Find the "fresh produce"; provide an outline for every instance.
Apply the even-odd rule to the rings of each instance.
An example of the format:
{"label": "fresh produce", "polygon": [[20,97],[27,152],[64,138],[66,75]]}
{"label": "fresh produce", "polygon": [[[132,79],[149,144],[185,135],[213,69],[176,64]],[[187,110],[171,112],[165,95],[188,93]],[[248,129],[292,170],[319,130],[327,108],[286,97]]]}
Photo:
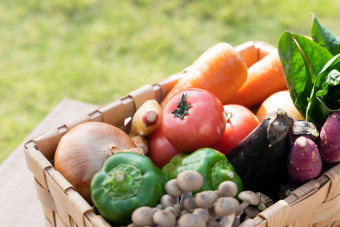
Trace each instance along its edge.
{"label": "fresh produce", "polygon": [[[244,201],[251,201],[253,205],[255,200],[260,204],[260,198],[253,192],[248,191],[243,193],[244,196],[239,197],[243,204],[244,208],[240,206],[240,202],[235,198],[237,191],[237,186],[234,182],[228,181],[222,182],[217,190],[213,191],[203,191],[192,196],[192,192],[198,190],[202,187],[203,177],[197,171],[187,170],[180,173],[177,178],[166,183],[166,194],[162,196],[159,204],[154,207],[143,206],[135,210],[132,215],[132,222],[129,226],[165,226],[169,227],[182,226],[186,226],[190,227],[195,226],[235,226],[247,217],[252,217],[251,211],[259,213],[259,211],[252,205]],[[180,192],[177,188],[187,188],[188,184],[192,187]],[[261,197],[261,202],[264,200]],[[177,187],[174,189],[173,185]]]}
{"label": "fresh produce", "polygon": [[249,108],[255,105],[260,104],[268,97],[274,93],[283,89],[287,89],[283,72],[282,67],[278,53],[276,51],[269,54],[248,68],[248,75],[246,80],[242,86],[228,99],[223,102],[225,104],[237,104],[242,105]]}
{"label": "fresh produce", "polygon": [[170,179],[175,179],[182,172],[186,170],[193,170],[199,172],[203,176],[204,180],[203,185],[200,191],[209,190],[216,190],[219,186],[221,182],[229,180],[234,182],[238,187],[238,192],[242,191],[243,187],[242,182],[237,173],[224,155],[220,152],[211,148],[202,148],[188,155],[181,153],[177,155],[166,165],[162,168],[162,172]]}
{"label": "fresh produce", "polygon": [[147,138],[144,138],[146,137],[140,135],[132,136],[130,135],[132,134],[129,135],[132,140],[136,146],[136,147],[141,149],[144,155],[147,155],[149,152],[149,147]]}
{"label": "fresh produce", "polygon": [[322,127],[321,132],[320,130],[319,150],[322,158],[326,163],[330,163],[332,164],[340,162],[340,113],[339,111],[331,114],[327,119]]}
{"label": "fresh produce", "polygon": [[138,108],[133,117],[132,122],[130,135],[137,135],[146,136],[152,134],[161,125],[162,113],[162,109],[159,104],[156,100],[149,100],[145,102],[144,101],[143,105]]}
{"label": "fresh produce", "polygon": [[175,94],[183,90],[190,88],[200,88],[208,91],[214,94],[222,103],[228,99],[234,92],[238,90],[246,79],[247,75],[247,66],[240,55],[230,44],[223,42],[214,45],[207,50],[189,67],[179,73],[179,80],[172,88],[163,100],[161,104],[163,108],[170,98]]}
{"label": "fresh produce", "polygon": [[293,118],[295,120],[304,120],[304,119],[293,103],[288,90],[284,90],[277,92],[268,97],[261,105],[258,110],[257,109],[256,115],[260,122],[261,121],[262,121],[267,114],[271,112],[277,111],[280,108],[285,110],[289,116]]}
{"label": "fresh produce", "polygon": [[61,139],[58,145],[55,153],[54,162],[55,169],[61,173],[75,188],[90,204],[91,202],[90,185],[92,178],[96,172],[98,172],[108,157],[117,152],[127,151],[141,153],[143,152],[138,149],[128,135],[121,130],[107,123],[95,122],[88,122],[77,125],[66,133]]}
{"label": "fresh produce", "polygon": [[173,96],[168,102],[164,108],[163,111],[162,127],[164,134],[169,141],[180,150],[184,152],[192,152],[200,148],[212,146],[220,140],[224,132],[226,125],[226,119],[225,117],[222,103],[216,98],[216,96],[209,92],[201,89],[187,89],[180,92]]}
{"label": "fresh produce", "polygon": [[148,157],[133,153],[126,152],[124,153],[118,153],[113,155],[107,159],[102,168],[93,178],[91,184],[91,194],[93,202],[101,215],[113,224],[127,224],[131,222],[131,215],[138,207],[145,206],[155,206],[163,195],[165,193],[164,188],[167,180],[163,173],[152,162]]}
{"label": "fresh produce", "polygon": [[283,110],[279,109],[277,112],[268,114],[258,127],[254,130],[227,154],[228,159],[242,180],[246,190],[260,191],[271,196],[271,195],[285,178],[287,173],[286,168],[286,163],[290,147],[288,136],[288,132],[293,128],[293,120]]}
{"label": "fresh produce", "polygon": [[311,35],[313,40],[322,46],[327,48],[327,49],[331,54],[336,55],[340,53],[340,37],[337,36],[332,32],[324,26],[318,22],[317,18],[313,15],[313,23],[311,31]]}
{"label": "fresh produce", "polygon": [[259,125],[259,121],[255,115],[247,108],[240,105],[231,104],[229,105],[224,105],[224,110],[226,115],[227,121],[225,130],[223,135],[221,139],[217,144],[212,147],[226,155],[233,147],[234,147],[240,142],[253,130]]}
{"label": "fresh produce", "polygon": [[165,136],[161,127],[159,127],[152,135],[149,140],[149,151],[148,155],[155,165],[161,168],[165,165],[177,154],[181,152],[178,148],[171,144]]}
{"label": "fresh produce", "polygon": [[280,58],[282,63],[286,82],[293,101],[298,110],[305,119],[312,122],[320,129],[327,118],[330,114],[336,111],[340,111],[340,59],[339,48],[333,48],[339,38],[331,33],[318,23],[314,16],[314,22],[312,30],[312,40],[303,36],[286,32],[281,35],[278,46]]}
{"label": "fresh produce", "polygon": [[316,145],[313,141],[307,138],[302,136],[302,137],[297,138],[291,150],[288,158],[287,167],[289,176],[295,183],[300,184],[304,183],[319,176],[321,172],[322,168],[322,163],[321,159],[320,154]]}
{"label": "fresh produce", "polygon": [[260,41],[249,41],[247,42],[239,45],[235,47],[235,48],[240,54],[246,63],[248,68],[259,60],[266,56],[272,52],[277,50],[277,48],[272,45],[271,44]]}
{"label": "fresh produce", "polygon": [[314,124],[310,122],[306,121],[294,121],[294,123],[293,128],[291,132],[289,132],[289,138],[291,142],[289,143],[293,144],[298,137],[303,136],[310,139],[314,142],[316,142],[319,137],[319,132]]}
{"label": "fresh produce", "polygon": [[[340,145],[336,135],[340,133],[340,51],[339,39],[315,20],[312,32],[313,40],[290,33],[283,33],[279,43],[279,50],[270,47],[266,53],[247,56],[248,69],[240,54],[227,43],[218,43],[201,55],[193,64],[177,75],[177,81],[160,105],[155,99],[147,101],[137,109],[132,121],[129,136],[114,126],[97,122],[81,124],[68,132],[59,143],[55,157],[55,166],[85,199],[94,204],[99,213],[112,225],[145,226],[236,226],[245,220],[253,218],[273,203],[273,198],[277,200],[283,185],[293,186],[283,192],[286,197],[295,186],[320,176],[323,161],[332,164],[340,162]],[[257,110],[256,115],[248,109]],[[318,130],[322,127],[320,139]],[[254,64],[254,59],[262,59]],[[316,143],[320,146],[320,156]]]}

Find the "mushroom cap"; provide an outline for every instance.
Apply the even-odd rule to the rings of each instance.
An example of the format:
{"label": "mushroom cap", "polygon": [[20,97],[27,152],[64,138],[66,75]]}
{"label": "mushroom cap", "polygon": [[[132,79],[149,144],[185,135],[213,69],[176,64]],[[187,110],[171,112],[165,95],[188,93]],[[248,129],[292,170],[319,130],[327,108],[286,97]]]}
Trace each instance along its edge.
{"label": "mushroom cap", "polygon": [[218,190],[221,197],[233,197],[237,194],[238,190],[237,186],[234,182],[230,181],[224,181],[219,185]]}
{"label": "mushroom cap", "polygon": [[217,198],[218,198],[216,193],[213,191],[202,191],[204,192],[197,193],[195,196],[195,202],[197,206],[198,207],[203,208],[207,208],[212,207],[215,202],[216,202]]}
{"label": "mushroom cap", "polygon": [[206,225],[206,224],[200,216],[193,214],[189,214],[191,213],[187,214],[186,214],[181,217],[180,218],[178,222],[179,226],[182,227],[205,227]]}
{"label": "mushroom cap", "polygon": [[166,183],[165,187],[166,193],[170,195],[170,196],[177,197],[178,197],[183,194],[183,190],[182,192],[178,186],[177,181],[176,179],[172,179]]}
{"label": "mushroom cap", "polygon": [[215,218],[219,217],[218,216],[215,211],[215,206],[216,202],[213,206],[207,209],[211,217]]}
{"label": "mushroom cap", "polygon": [[181,216],[185,215],[186,214],[191,213],[187,210],[181,210],[180,215]]}
{"label": "mushroom cap", "polygon": [[208,222],[210,217],[210,215],[208,211],[208,210],[202,208],[198,208],[194,210],[193,213],[194,214],[199,216],[206,222]]}
{"label": "mushroom cap", "polygon": [[177,184],[180,190],[181,190],[184,192],[191,192],[199,190],[203,185],[203,178],[201,174],[195,171],[191,170],[186,170],[180,173],[179,173],[176,180],[177,180]]}
{"label": "mushroom cap", "polygon": [[215,213],[220,217],[228,216],[234,213],[238,210],[240,205],[237,199],[236,199],[232,197],[221,197],[216,201],[215,208]]}
{"label": "mushroom cap", "polygon": [[169,211],[175,215],[176,217],[176,211],[174,207],[170,206],[168,207],[167,207],[163,210]]}
{"label": "mushroom cap", "polygon": [[161,210],[154,213],[153,218],[153,222],[158,225],[162,227],[172,227],[176,225],[176,219],[175,215],[171,212],[166,210]]}
{"label": "mushroom cap", "polygon": [[162,196],[160,201],[163,206],[165,207],[169,207],[173,206],[176,202],[174,198],[171,196],[167,194],[166,194]]}
{"label": "mushroom cap", "polygon": [[126,226],[128,227],[138,227],[136,224],[132,223],[128,225]]}
{"label": "mushroom cap", "polygon": [[173,207],[176,209],[181,210],[183,209],[183,204],[176,203]]}
{"label": "mushroom cap", "polygon": [[246,214],[249,218],[253,218],[256,217],[257,214],[259,214],[259,210],[254,207],[250,206],[246,207],[248,208],[245,208],[245,212]]}
{"label": "mushroom cap", "polygon": [[197,206],[196,207],[195,197],[191,196],[188,197],[184,200],[183,205],[184,209],[188,210],[189,211],[193,211]]}
{"label": "mushroom cap", "polygon": [[222,224],[217,221],[213,218],[210,218],[207,224],[207,227],[222,227]]}
{"label": "mushroom cap", "polygon": [[248,203],[252,205],[258,205],[260,202],[260,200],[256,193],[252,192],[253,191],[249,191],[245,190],[247,191],[243,191],[238,194],[238,198],[243,201]]}
{"label": "mushroom cap", "polygon": [[136,209],[133,213],[131,217],[134,224],[138,226],[149,226],[154,224],[153,220],[154,210],[153,208],[144,206]]}
{"label": "mushroom cap", "polygon": [[214,190],[214,191],[217,196],[217,197],[221,197],[220,192],[218,190]]}
{"label": "mushroom cap", "polygon": [[154,208],[160,209],[161,210],[165,208],[163,204],[156,204],[158,205]]}

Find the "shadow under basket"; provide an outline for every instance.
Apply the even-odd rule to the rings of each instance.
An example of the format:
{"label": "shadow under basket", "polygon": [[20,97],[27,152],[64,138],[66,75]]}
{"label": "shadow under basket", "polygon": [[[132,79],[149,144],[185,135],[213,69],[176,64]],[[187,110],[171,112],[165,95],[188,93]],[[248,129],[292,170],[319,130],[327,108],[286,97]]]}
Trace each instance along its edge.
{"label": "shadow under basket", "polygon": [[[110,226],[108,222],[100,215],[96,211],[74,188],[59,172],[54,169],[53,160],[56,148],[62,136],[72,128],[77,125],[84,122],[95,121],[108,123],[117,127],[128,133],[130,129],[131,119],[137,109],[146,101],[152,99],[156,99],[159,103],[177,81],[178,75],[176,74],[160,82],[152,85],[147,85],[131,92],[126,96],[102,106],[90,113],[72,120],[27,142],[24,146],[25,154],[28,168],[34,175],[37,194],[48,222],[53,226]],[[249,219],[242,223],[241,226],[259,226],[263,227],[296,226],[340,226],[340,163],[322,174],[319,178],[310,181],[295,190],[285,200],[280,200],[259,214],[254,219]],[[266,55],[267,51],[273,48],[271,45],[260,41],[250,41],[235,47],[244,58],[248,67],[259,60]]]}

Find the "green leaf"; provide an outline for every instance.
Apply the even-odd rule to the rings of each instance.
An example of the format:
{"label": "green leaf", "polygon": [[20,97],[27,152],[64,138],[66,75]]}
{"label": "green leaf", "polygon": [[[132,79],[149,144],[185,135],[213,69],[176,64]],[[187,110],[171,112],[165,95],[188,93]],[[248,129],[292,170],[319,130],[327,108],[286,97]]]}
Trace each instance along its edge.
{"label": "green leaf", "polygon": [[173,113],[171,114],[174,114],[174,117],[180,117],[178,118],[183,119],[185,115],[189,114],[188,113],[188,110],[191,105],[191,103],[187,104],[186,101],[187,94],[182,94],[182,96],[177,105],[177,108],[171,112]]}
{"label": "green leaf", "polygon": [[303,36],[286,32],[281,35],[278,46],[279,53],[286,81],[292,100],[302,116],[306,118],[306,114],[308,102],[308,98],[312,94],[313,85],[316,79],[316,75],[321,71],[323,67],[332,57],[332,56],[327,50],[311,40]]}
{"label": "green leaf", "polygon": [[336,111],[340,111],[340,53],[327,62],[327,63],[317,77],[313,88],[311,97],[307,100],[309,101],[307,108],[306,120],[312,122],[320,129],[324,122],[331,113]]}
{"label": "green leaf", "polygon": [[302,93],[304,85],[302,81],[298,82],[299,78],[305,78],[307,73],[304,65],[304,61],[296,45],[292,36],[289,32],[286,32],[281,35],[278,46],[278,50],[284,73],[286,82],[288,88],[292,99],[300,113],[304,116],[305,112],[304,105],[299,105],[297,97]]}
{"label": "green leaf", "polygon": [[340,53],[340,37],[337,36],[323,25],[319,23],[313,13],[313,23],[311,31],[311,35],[314,41],[316,42],[325,48],[327,48],[329,52],[335,55]]}
{"label": "green leaf", "polygon": [[311,82],[314,83],[316,79],[316,77],[320,72],[328,61],[333,57],[333,55],[329,53],[326,49],[322,47],[308,38],[299,35],[293,34],[293,36],[296,41],[300,47],[308,63],[310,68],[309,69],[311,73]]}
{"label": "green leaf", "polygon": [[338,70],[334,69],[328,75],[325,82],[322,85],[322,90],[317,91],[316,95],[319,101],[327,106],[327,108],[334,111],[334,110],[339,108],[340,106],[340,85],[339,87],[340,81],[340,73]]}

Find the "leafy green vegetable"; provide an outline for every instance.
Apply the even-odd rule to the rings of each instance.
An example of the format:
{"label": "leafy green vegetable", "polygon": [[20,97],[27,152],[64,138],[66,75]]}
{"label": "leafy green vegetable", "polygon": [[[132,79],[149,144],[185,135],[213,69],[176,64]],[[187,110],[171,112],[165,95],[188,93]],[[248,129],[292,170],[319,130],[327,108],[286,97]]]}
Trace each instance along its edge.
{"label": "leafy green vegetable", "polygon": [[311,91],[317,75],[332,56],[327,50],[311,40],[305,37],[287,32],[286,32],[281,35],[278,46],[279,53],[287,85],[294,103],[297,108],[304,118],[306,118],[306,110],[308,103],[307,98],[311,95]]}
{"label": "leafy green vegetable", "polygon": [[321,45],[322,46],[328,49],[328,51],[334,55],[339,54],[340,52],[340,37],[337,36],[324,26],[320,24],[316,18],[313,13],[313,25],[311,31],[311,35],[314,41]]}
{"label": "leafy green vegetable", "polygon": [[332,112],[340,111],[340,58],[340,54],[338,54],[329,61],[325,66],[318,76],[315,82],[311,97],[308,101],[309,101],[307,108],[306,116],[306,120],[316,123],[319,128],[321,128],[322,124]]}
{"label": "leafy green vegetable", "polygon": [[312,33],[313,40],[300,35],[285,32],[281,35],[278,46],[279,53],[286,81],[292,100],[299,111],[306,120],[314,123],[320,129],[323,123],[332,112],[340,110],[340,54],[333,56],[334,53],[340,53],[340,38],[335,36],[333,33],[319,23],[313,14],[314,20],[311,35]]}

